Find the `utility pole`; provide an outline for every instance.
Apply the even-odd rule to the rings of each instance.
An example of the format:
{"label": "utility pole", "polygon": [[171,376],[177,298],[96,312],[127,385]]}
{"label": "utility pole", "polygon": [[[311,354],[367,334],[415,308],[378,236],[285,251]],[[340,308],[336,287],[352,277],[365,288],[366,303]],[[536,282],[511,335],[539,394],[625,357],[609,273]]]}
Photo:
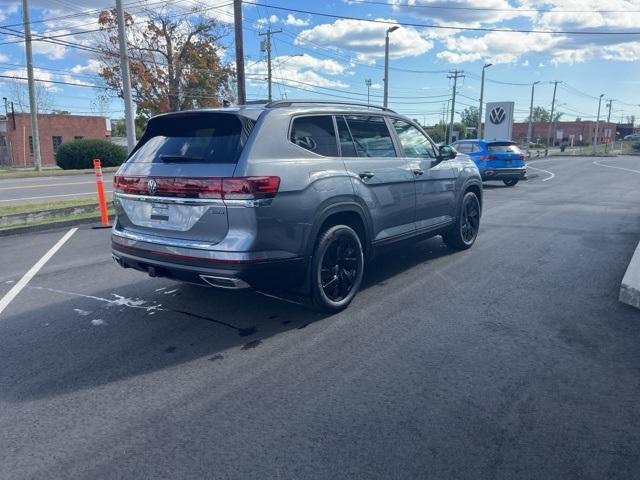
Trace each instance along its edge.
{"label": "utility pole", "polygon": [[557,88],[558,83],[562,83],[559,81],[554,81],[554,87],[552,103],[549,121],[547,140],[545,148],[545,156],[549,155],[548,154],[549,148],[549,144],[552,139],[551,137],[552,131],[552,126],[554,122],[554,113],[556,96]]}
{"label": "utility pole", "polygon": [[242,0],[234,0],[234,19],[235,41],[236,64],[237,86],[237,104],[242,105],[246,103],[245,77],[244,60],[242,20]]}
{"label": "utility pole", "polygon": [[458,78],[465,78],[463,71],[455,70],[449,72],[448,79],[452,79],[454,80],[452,96],[451,112],[449,133],[448,138],[448,144],[452,144],[453,133],[453,129],[455,109],[456,94],[457,86],[457,82]]}
{"label": "utility pole", "polygon": [[530,146],[532,138],[532,129],[533,115],[534,97],[535,85],[540,83],[540,80],[532,83],[531,97],[530,108],[529,122],[527,136],[527,152],[530,152]]}
{"label": "utility pole", "polygon": [[389,34],[393,32],[399,28],[399,26],[394,26],[390,27],[386,30],[385,41],[385,48],[384,57],[385,61],[384,66],[384,83],[383,106],[385,109],[388,105],[388,96],[389,74]]}
{"label": "utility pole", "polygon": [[483,103],[485,75],[485,70],[494,64],[488,63],[483,66],[481,78],[480,102],[479,109],[478,121],[477,132],[477,138],[480,139],[482,138],[482,121]]}
{"label": "utility pole", "polygon": [[599,97],[597,118],[595,130],[594,147],[594,153],[595,153],[597,145],[598,145],[599,131],[599,123],[601,107],[601,102],[604,95],[605,94],[601,94]]}
{"label": "utility pole", "polygon": [[30,21],[28,0],[23,0],[23,18],[25,37],[25,46],[27,66],[28,89],[31,119],[32,137],[34,164],[37,171],[41,170],[41,159],[38,124],[38,116],[33,67],[32,50],[32,38],[30,25]]}
{"label": "utility pole", "polygon": [[131,92],[131,86],[127,48],[125,29],[125,19],[122,0],[116,0],[117,21],[118,27],[119,48],[123,89],[123,96],[125,111],[125,121],[127,140],[127,145],[129,154],[134,148],[136,143],[135,120]]}
{"label": "utility pole", "polygon": [[[611,117],[612,105],[613,99],[609,99],[607,104],[606,105],[608,108],[608,113],[607,122],[609,125],[611,121]],[[608,145],[605,145],[605,151],[607,151]],[[615,131],[614,133],[613,131],[614,135],[613,141],[615,141]]]}
{"label": "utility pole", "polygon": [[371,79],[367,79],[366,78],[365,83],[367,87],[367,103],[369,106],[370,102],[370,88],[372,85],[372,81]]}
{"label": "utility pole", "polygon": [[271,102],[272,100],[272,50],[271,35],[282,32],[282,30],[273,30],[272,31],[270,27],[267,32],[259,33],[259,36],[266,36],[266,40],[261,43],[261,51],[266,51],[267,55],[267,69],[268,91],[268,101]]}

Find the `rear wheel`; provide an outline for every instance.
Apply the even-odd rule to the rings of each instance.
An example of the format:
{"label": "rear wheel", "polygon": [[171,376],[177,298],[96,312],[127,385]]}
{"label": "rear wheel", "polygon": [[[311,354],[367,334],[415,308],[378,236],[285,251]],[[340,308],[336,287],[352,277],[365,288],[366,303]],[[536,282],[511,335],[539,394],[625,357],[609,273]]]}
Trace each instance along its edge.
{"label": "rear wheel", "polygon": [[509,187],[514,186],[519,182],[519,179],[517,178],[510,178],[512,179],[507,179],[503,180],[504,184]]}
{"label": "rear wheel", "polygon": [[312,262],[311,281],[311,295],[314,306],[319,310],[330,313],[337,312],[347,307],[356,294],[361,284],[363,275],[364,259],[363,250],[360,239],[353,229],[345,225],[337,225],[329,228],[321,234],[314,251]]}
{"label": "rear wheel", "polygon": [[469,249],[474,243],[478,234],[480,219],[480,204],[478,198],[474,192],[467,192],[463,198],[460,213],[454,227],[443,235],[443,239],[446,245],[455,249]]}

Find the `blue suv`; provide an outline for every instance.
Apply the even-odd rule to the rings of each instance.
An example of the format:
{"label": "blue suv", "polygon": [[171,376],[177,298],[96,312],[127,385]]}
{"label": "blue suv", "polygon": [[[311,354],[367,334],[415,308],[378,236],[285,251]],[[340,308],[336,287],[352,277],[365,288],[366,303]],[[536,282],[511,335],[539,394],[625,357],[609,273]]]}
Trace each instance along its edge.
{"label": "blue suv", "polygon": [[472,139],[456,141],[452,145],[458,152],[466,154],[474,161],[478,168],[483,180],[502,180],[506,186],[513,186],[517,184],[519,180],[525,177],[526,173],[526,167],[524,154],[514,142],[508,141],[492,141]]}

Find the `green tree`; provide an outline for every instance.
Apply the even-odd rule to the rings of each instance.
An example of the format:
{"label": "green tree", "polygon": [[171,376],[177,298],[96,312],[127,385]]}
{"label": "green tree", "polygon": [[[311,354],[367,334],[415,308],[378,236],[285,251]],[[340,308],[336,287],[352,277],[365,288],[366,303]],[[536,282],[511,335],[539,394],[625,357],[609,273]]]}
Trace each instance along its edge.
{"label": "green tree", "polygon": [[[138,109],[138,125],[144,125],[147,119],[159,113],[196,108],[221,106],[225,99],[232,100],[232,81],[235,75],[232,64],[223,60],[220,55],[224,48],[221,42],[229,33],[228,27],[219,25],[215,20],[199,14],[196,8],[189,14],[176,15],[169,7],[158,9],[146,8],[134,17],[125,12],[125,22],[127,26],[127,47],[129,56],[133,97]],[[100,75],[110,87],[122,98],[122,80],[120,68],[116,13],[114,9],[100,12],[98,21],[103,35],[98,58],[102,65]]]}
{"label": "green tree", "polygon": [[477,128],[479,117],[479,107],[466,107],[460,114],[462,123],[467,127]]}
{"label": "green tree", "polygon": [[[532,117],[534,122],[548,122],[550,118],[550,112],[543,107],[537,106],[533,108],[533,113]],[[558,121],[565,114],[562,112],[554,111],[554,121]],[[527,117],[525,121],[529,121],[529,117]]]}

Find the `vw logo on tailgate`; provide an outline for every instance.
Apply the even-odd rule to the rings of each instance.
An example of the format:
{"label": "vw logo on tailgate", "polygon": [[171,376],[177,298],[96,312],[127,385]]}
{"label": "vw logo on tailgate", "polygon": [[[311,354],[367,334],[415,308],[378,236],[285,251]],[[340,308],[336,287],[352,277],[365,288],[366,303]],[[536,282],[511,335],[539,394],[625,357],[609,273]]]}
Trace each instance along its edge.
{"label": "vw logo on tailgate", "polygon": [[150,179],[147,184],[147,191],[149,194],[150,195],[155,195],[155,194],[157,190],[157,183],[154,179]]}
{"label": "vw logo on tailgate", "polygon": [[503,123],[506,117],[506,113],[503,107],[495,107],[490,111],[489,116],[489,118],[490,122],[496,125]]}

